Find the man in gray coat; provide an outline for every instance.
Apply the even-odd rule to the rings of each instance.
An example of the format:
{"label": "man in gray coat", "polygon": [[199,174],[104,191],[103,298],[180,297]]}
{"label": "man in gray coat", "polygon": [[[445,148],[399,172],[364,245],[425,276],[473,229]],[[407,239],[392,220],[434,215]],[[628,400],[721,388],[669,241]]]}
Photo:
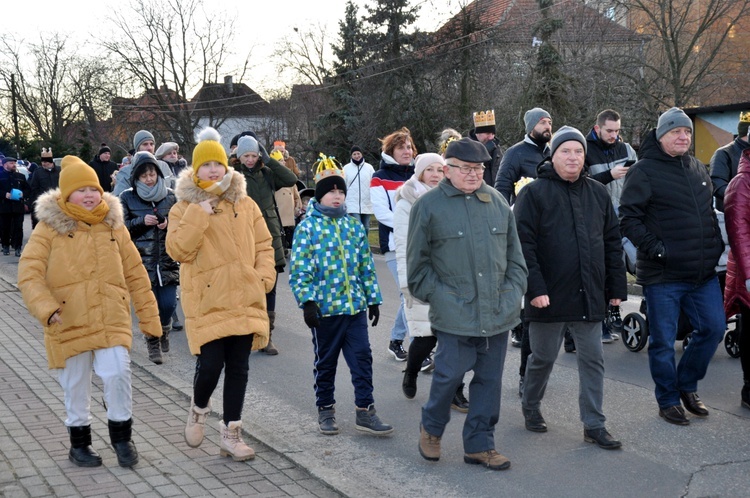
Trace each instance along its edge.
{"label": "man in gray coat", "polygon": [[450,143],[446,151],[445,177],[438,186],[425,194],[414,205],[410,216],[407,249],[408,287],[414,298],[430,304],[429,318],[438,341],[433,378],[429,398],[422,411],[419,447],[420,454],[427,460],[436,461],[440,458],[440,439],[449,420],[451,401],[466,372],[473,369],[474,375],[469,387],[471,403],[463,428],[464,462],[471,464],[479,464],[496,471],[510,468],[510,461],[495,450],[494,430],[499,417],[502,376],[508,340],[508,331],[520,322],[521,299],[526,287],[527,271],[512,212],[504,198],[483,180],[484,162],[490,158],[484,145],[467,137]]}

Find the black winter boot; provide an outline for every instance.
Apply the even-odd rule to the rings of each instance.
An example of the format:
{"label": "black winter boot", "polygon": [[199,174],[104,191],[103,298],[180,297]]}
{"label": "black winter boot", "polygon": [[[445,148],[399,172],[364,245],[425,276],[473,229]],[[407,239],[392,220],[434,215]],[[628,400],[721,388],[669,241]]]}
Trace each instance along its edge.
{"label": "black winter boot", "polygon": [[160,339],[161,353],[168,353],[170,349],[169,335],[172,327],[171,324],[166,326],[162,326],[162,335]]}
{"label": "black winter boot", "polygon": [[68,427],[68,431],[70,436],[71,446],[69,454],[69,460],[76,465],[82,467],[96,467],[102,465],[102,458],[95,452],[91,446],[91,430],[90,426],[81,426],[79,427]]}
{"label": "black winter boot", "polygon": [[138,463],[138,454],[134,444],[131,439],[132,435],[132,418],[126,421],[118,422],[110,420],[108,422],[109,431],[111,442],[117,455],[118,463],[121,467],[131,467]]}
{"label": "black winter boot", "polygon": [[157,337],[146,337],[146,341],[148,352],[149,360],[157,365],[161,365],[163,362],[161,351],[161,338]]}

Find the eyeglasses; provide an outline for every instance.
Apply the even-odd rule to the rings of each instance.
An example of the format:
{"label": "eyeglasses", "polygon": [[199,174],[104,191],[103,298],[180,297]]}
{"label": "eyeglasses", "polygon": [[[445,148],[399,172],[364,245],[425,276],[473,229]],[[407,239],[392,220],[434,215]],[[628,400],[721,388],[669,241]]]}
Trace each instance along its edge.
{"label": "eyeglasses", "polygon": [[462,174],[467,175],[473,172],[478,176],[482,174],[485,169],[485,165],[473,167],[462,165],[456,165],[447,163],[447,165],[454,168],[458,168]]}

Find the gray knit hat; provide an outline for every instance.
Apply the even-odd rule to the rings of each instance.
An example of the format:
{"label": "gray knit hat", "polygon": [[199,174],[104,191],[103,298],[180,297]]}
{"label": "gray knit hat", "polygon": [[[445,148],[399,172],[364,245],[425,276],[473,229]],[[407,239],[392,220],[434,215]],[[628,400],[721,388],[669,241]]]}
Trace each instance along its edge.
{"label": "gray knit hat", "polygon": [[139,148],[142,143],[148,140],[155,141],[154,137],[149,131],[143,130],[139,130],[135,135],[133,141],[134,148],[137,153]]}
{"label": "gray knit hat", "polygon": [[237,147],[234,152],[237,158],[240,158],[244,153],[252,152],[259,153],[259,145],[256,139],[249,135],[247,136],[243,136],[239,138],[237,143]]}
{"label": "gray knit hat", "polygon": [[545,110],[539,107],[534,108],[529,110],[524,114],[524,119],[526,134],[530,134],[533,129],[540,120],[544,118],[550,118],[551,120],[551,115]]}
{"label": "gray knit hat", "polygon": [[658,120],[656,130],[656,137],[658,141],[668,132],[673,129],[679,127],[685,127],[690,128],[691,132],[693,129],[693,124],[690,118],[680,109],[676,107],[672,107],[661,115]]}
{"label": "gray knit hat", "polygon": [[551,156],[554,156],[557,149],[562,143],[569,141],[577,141],[583,145],[584,153],[587,151],[587,146],[585,136],[577,129],[566,125],[559,128],[552,136],[550,143]]}

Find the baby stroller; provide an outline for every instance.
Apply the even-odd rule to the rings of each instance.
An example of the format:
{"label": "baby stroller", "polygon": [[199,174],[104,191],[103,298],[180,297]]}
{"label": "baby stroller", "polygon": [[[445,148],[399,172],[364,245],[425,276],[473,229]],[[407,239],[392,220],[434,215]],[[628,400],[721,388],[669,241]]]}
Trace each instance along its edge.
{"label": "baby stroller", "polygon": [[[645,347],[648,341],[648,329],[647,308],[645,299],[641,301],[639,312],[630,313],[623,318],[622,342],[630,352],[639,352]],[[726,352],[733,358],[740,357],[739,338],[742,317],[738,314],[727,320],[727,332],[724,337],[724,345]],[[693,328],[685,314],[681,313],[678,322],[677,340],[682,342],[682,348],[685,349],[689,343]],[[724,230],[723,213],[717,211],[717,215],[727,249],[720,259],[717,271],[721,288],[723,294],[726,274],[726,255],[729,246],[726,240],[726,234]],[[626,268],[630,274],[635,275],[636,249],[630,241],[624,238],[623,243]]]}

